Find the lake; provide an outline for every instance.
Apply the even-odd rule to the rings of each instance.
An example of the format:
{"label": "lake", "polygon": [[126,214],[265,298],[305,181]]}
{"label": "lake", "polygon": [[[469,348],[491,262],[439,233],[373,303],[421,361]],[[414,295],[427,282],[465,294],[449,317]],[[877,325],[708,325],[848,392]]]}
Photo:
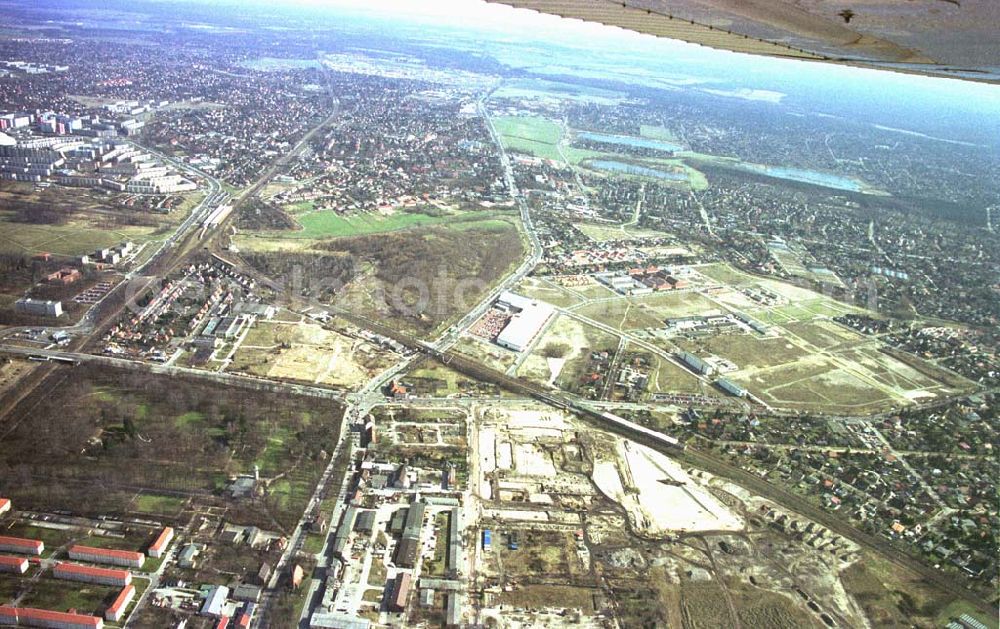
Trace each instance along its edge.
{"label": "lake", "polygon": [[579,132],[576,137],[581,139],[604,143],[614,144],[633,147],[672,152],[683,150],[684,146],[661,140],[631,136],[614,135],[591,132]]}
{"label": "lake", "polygon": [[587,165],[598,169],[632,175],[636,175],[673,181],[687,181],[688,177],[686,173],[667,170],[663,170],[635,164],[613,160],[598,159],[589,161]]}

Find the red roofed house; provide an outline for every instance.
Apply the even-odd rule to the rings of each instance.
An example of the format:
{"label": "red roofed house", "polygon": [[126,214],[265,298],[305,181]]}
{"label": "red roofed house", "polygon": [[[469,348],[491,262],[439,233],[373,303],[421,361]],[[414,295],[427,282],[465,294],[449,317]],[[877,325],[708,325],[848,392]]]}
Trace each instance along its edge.
{"label": "red roofed house", "polygon": [[157,538],[149,548],[148,553],[149,557],[158,558],[162,556],[168,547],[174,536],[174,530],[170,527],[165,527]]}
{"label": "red roofed house", "polygon": [[6,498],[0,498],[0,515],[1,515],[11,510],[12,506],[11,501]]}
{"label": "red roofed house", "polygon": [[112,604],[105,611],[105,619],[109,621],[116,622],[120,621],[124,615],[124,613],[130,603],[134,599],[136,592],[134,585],[128,584],[121,591],[117,596]]}
{"label": "red roofed house", "polygon": [[0,551],[5,551],[23,554],[37,555],[41,555],[44,550],[44,543],[39,540],[12,537],[0,536]]}
{"label": "red roofed house", "polygon": [[116,586],[125,586],[131,583],[132,575],[126,570],[100,568],[68,563],[57,563],[52,571],[55,578]]}
{"label": "red roofed house", "polygon": [[24,574],[28,568],[28,560],[22,557],[0,556],[0,572],[11,572],[19,574]]}
{"label": "red roofed house", "polygon": [[68,554],[71,559],[87,561],[139,568],[141,568],[145,560],[145,554],[132,551],[116,550],[84,546],[82,545],[74,545],[69,548]]}
{"label": "red roofed house", "polygon": [[100,617],[30,608],[18,608],[6,606],[0,606],[0,624],[10,624],[22,626],[50,628],[55,629],[103,629],[104,621]]}

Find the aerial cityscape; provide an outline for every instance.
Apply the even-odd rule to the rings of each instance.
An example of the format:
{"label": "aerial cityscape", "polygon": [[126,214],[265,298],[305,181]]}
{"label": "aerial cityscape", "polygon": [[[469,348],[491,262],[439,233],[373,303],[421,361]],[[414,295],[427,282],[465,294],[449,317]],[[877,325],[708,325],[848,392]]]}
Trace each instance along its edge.
{"label": "aerial cityscape", "polygon": [[475,0],[411,3],[402,0],[265,2],[166,0],[10,0],[0,34],[0,626],[78,628],[678,627],[682,629],[876,627],[998,629],[1000,588],[1000,86],[994,83],[732,52]]}

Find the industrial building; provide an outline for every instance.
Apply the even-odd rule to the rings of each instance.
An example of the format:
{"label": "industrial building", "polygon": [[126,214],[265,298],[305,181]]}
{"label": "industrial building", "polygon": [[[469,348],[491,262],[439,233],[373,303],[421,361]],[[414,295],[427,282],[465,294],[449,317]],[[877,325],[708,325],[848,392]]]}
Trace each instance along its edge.
{"label": "industrial building", "polygon": [[690,368],[698,374],[707,375],[714,372],[714,368],[709,363],[697,356],[688,352],[680,352],[678,355],[681,360]]}
{"label": "industrial building", "polygon": [[119,550],[91,547],[80,545],[74,545],[69,548],[68,554],[71,559],[138,568],[141,568],[145,560],[145,554],[132,551]]}
{"label": "industrial building", "polygon": [[148,554],[150,557],[157,558],[163,556],[174,536],[174,529],[171,527],[165,527],[154,542],[150,546],[148,550]]}
{"label": "industrial building", "polygon": [[193,544],[187,544],[182,550],[178,558],[178,565],[182,568],[194,568],[196,565],[196,557],[200,552],[197,546]]}
{"label": "industrial building", "polygon": [[262,591],[261,587],[253,584],[245,583],[240,583],[235,589],[232,594],[232,598],[237,601],[246,602],[258,602],[262,595]]}
{"label": "industrial building", "polygon": [[371,623],[369,620],[352,615],[336,612],[314,612],[310,619],[310,629],[369,629]]}
{"label": "industrial building", "polygon": [[363,510],[358,513],[357,519],[355,525],[355,530],[359,532],[369,533],[374,529],[376,518],[376,511],[368,509],[370,510]]}
{"label": "industrial building", "polygon": [[229,588],[225,586],[214,586],[206,596],[199,613],[202,615],[213,616],[221,616],[223,612],[229,593]]}
{"label": "industrial building", "polygon": [[58,612],[33,608],[0,606],[0,624],[29,627],[38,627],[48,629],[103,629],[104,621],[100,617],[71,613]]}
{"label": "industrial building", "polygon": [[449,592],[447,597],[446,627],[457,627],[461,625],[462,609],[462,597],[460,593],[456,592]]}
{"label": "industrial building", "polygon": [[0,556],[0,572],[5,572],[19,574],[23,574],[27,571],[29,563],[27,559],[22,557],[4,556]]}
{"label": "industrial building", "polygon": [[68,563],[57,563],[53,569],[54,578],[123,587],[130,584],[132,579],[130,572],[126,570],[99,568]]}
{"label": "industrial building", "polygon": [[448,534],[447,569],[453,572],[457,572],[462,563],[461,552],[461,537],[460,528],[461,508],[455,507],[450,510]]}
{"label": "industrial building", "polygon": [[117,622],[121,620],[125,611],[136,595],[136,589],[132,584],[127,584],[121,591],[109,607],[105,611],[105,619],[112,622]]}
{"label": "industrial building", "polygon": [[351,506],[346,509],[336,530],[334,535],[333,550],[334,555],[345,561],[348,561],[347,547],[350,537],[350,535],[354,528],[358,512],[356,507]]}
{"label": "industrial building", "polygon": [[719,378],[715,383],[719,388],[728,393],[737,397],[746,397],[748,393],[747,389],[728,379],[724,378]]}
{"label": "industrial building", "polygon": [[411,505],[407,510],[401,539],[395,550],[394,563],[399,566],[411,568],[415,566],[420,548],[420,541],[423,525],[423,521],[426,509],[426,503],[418,502]]}
{"label": "industrial building", "polygon": [[15,310],[17,313],[26,314],[37,316],[60,317],[63,313],[61,301],[41,300],[29,298],[21,298],[15,302]]}
{"label": "industrial building", "polygon": [[21,554],[40,555],[44,552],[44,544],[41,540],[37,540],[4,536],[0,536],[0,551],[12,552]]}
{"label": "industrial building", "polygon": [[505,291],[498,299],[497,306],[513,313],[510,320],[497,337],[496,342],[501,346],[517,352],[525,351],[531,345],[552,317],[555,311],[553,307],[543,302],[536,301]]}
{"label": "industrial building", "polygon": [[403,572],[397,575],[395,582],[391,591],[388,605],[391,610],[398,612],[404,611],[406,607],[406,603],[411,587],[412,581],[412,577],[408,572]]}

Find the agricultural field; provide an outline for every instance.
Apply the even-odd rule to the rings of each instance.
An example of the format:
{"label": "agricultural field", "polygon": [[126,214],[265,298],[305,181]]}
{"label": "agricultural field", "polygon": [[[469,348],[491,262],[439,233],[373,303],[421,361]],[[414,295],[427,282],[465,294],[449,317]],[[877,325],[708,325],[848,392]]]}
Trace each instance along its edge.
{"label": "agricultural field", "polygon": [[229,370],[277,379],[303,381],[311,383],[352,388],[366,381],[392,363],[391,355],[366,341],[343,335],[311,322],[292,323],[258,320],[237,350]]}
{"label": "agricultural field", "polygon": [[[202,505],[226,502],[234,512],[262,526],[294,526],[323,468],[322,461],[336,442],[341,409],[329,400],[220,387],[199,381],[81,366],[55,373],[11,413],[4,442],[9,446],[0,453],[0,494],[10,497],[24,509],[119,515],[155,511],[164,516],[181,505],[167,497],[184,497]],[[256,465],[260,469],[262,493],[251,508],[238,501],[227,502],[224,491],[230,478],[242,473],[252,473]]]}

